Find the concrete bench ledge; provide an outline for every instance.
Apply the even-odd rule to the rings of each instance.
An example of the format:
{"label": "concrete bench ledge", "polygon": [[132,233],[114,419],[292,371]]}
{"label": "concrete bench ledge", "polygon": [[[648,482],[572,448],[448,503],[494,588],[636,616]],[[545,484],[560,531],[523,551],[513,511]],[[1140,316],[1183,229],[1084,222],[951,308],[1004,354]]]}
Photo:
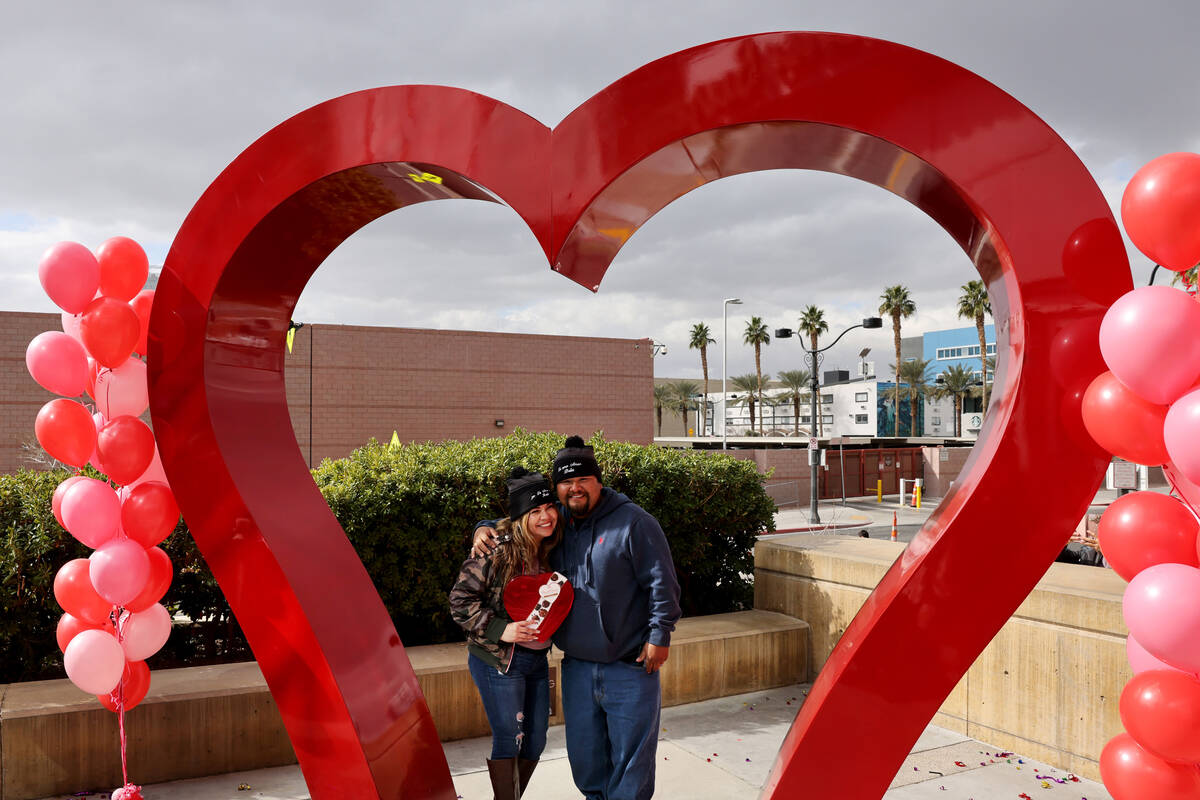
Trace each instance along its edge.
{"label": "concrete bench ledge", "polygon": [[[150,783],[295,763],[295,756],[266,683],[255,662],[154,671],[149,696],[126,717],[130,772],[139,782]],[[11,684],[0,688],[0,800],[26,800],[89,789],[108,790],[121,784],[116,717],[65,680]],[[662,672],[664,705],[673,705],[797,683],[808,679],[809,631],[806,623],[779,613],[755,610],[681,620],[673,639],[669,661]],[[468,672],[465,644],[455,643],[406,649],[443,741],[485,735],[490,732],[476,690]],[[552,724],[562,722],[557,681],[561,652],[550,653],[554,684]]]}

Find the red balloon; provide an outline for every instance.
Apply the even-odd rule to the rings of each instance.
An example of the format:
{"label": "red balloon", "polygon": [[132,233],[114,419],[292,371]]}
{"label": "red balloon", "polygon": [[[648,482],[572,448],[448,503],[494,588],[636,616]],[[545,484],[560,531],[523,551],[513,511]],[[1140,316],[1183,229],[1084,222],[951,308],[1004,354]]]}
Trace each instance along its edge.
{"label": "red balloon", "polygon": [[35,434],[39,443],[54,458],[64,463],[78,468],[87,463],[96,447],[96,430],[90,413],[80,402],[64,398],[48,401],[40,410],[35,421]]}
{"label": "red balloon", "polygon": [[145,697],[150,687],[151,678],[150,671],[145,661],[127,661],[120,683],[112,692],[106,695],[97,695],[97,699],[109,710],[115,713],[118,711],[118,698],[127,711],[138,705]]}
{"label": "red balloon", "polygon": [[1185,765],[1166,761],[1145,750],[1127,733],[1121,733],[1109,741],[1101,753],[1100,762],[1101,777],[1106,788],[1115,800],[1180,800],[1184,798],[1200,797],[1200,769],[1194,764]]}
{"label": "red balloon", "polygon": [[1119,703],[1119,712],[1126,731],[1143,749],[1166,760],[1189,764],[1200,762],[1200,679],[1174,670],[1148,670],[1135,675],[1124,688]]}
{"label": "red balloon", "polygon": [[98,372],[101,367],[95,359],[89,356],[88,359],[88,379],[86,392],[94,401],[96,393],[95,384]]}
{"label": "red balloon", "polygon": [[1092,438],[1105,450],[1128,461],[1150,466],[1158,466],[1168,460],[1163,430],[1168,407],[1150,403],[1120,383],[1109,370],[1095,377],[1085,393],[1082,406],[1083,422]]}
{"label": "red balloon", "polygon": [[126,485],[144,473],[153,458],[155,444],[153,434],[145,423],[133,416],[123,415],[111,420],[101,429],[96,438],[96,452],[102,471],[118,484]]}
{"label": "red balloon", "polygon": [[102,243],[95,253],[100,269],[99,289],[102,295],[126,302],[130,301],[145,285],[148,274],[148,259],[142,247],[135,241],[127,237],[118,236],[109,239]]}
{"label": "red balloon", "polygon": [[151,547],[147,551],[150,563],[150,574],[145,587],[137,597],[125,604],[125,609],[132,612],[142,611],[158,603],[166,593],[170,586],[173,578],[173,569],[170,559],[164,551],[157,547]]}
{"label": "red balloon", "polygon": [[63,609],[72,616],[95,627],[100,627],[108,623],[113,606],[101,598],[92,585],[90,578],[90,565],[88,559],[75,559],[63,565],[56,575],[53,586],[53,590],[56,600]]}
{"label": "red balloon", "polygon": [[159,481],[148,481],[132,487],[128,495],[122,503],[121,516],[122,527],[128,536],[149,548],[161,542],[171,534],[179,520],[180,512],[169,486]]}
{"label": "red balloon", "polygon": [[85,480],[85,476],[77,475],[68,478],[61,482],[55,490],[52,497],[52,511],[55,518],[61,527],[66,528],[61,512],[62,499],[71,486],[81,480]]}
{"label": "red balloon", "polygon": [[84,312],[80,325],[81,337],[89,353],[103,366],[115,369],[128,359],[137,343],[139,332],[139,321],[136,313],[128,303],[108,297],[99,297],[92,301]]}
{"label": "red balloon", "polygon": [[139,319],[139,335],[138,340],[134,351],[144,356],[147,352],[148,338],[148,330],[151,307],[153,302],[154,290],[147,289],[138,293],[131,301],[131,305]]}
{"label": "red balloon", "polygon": [[1200,262],[1200,153],[1177,152],[1158,157],[1141,168],[1130,181],[1122,197],[1121,214],[1126,231],[1135,246],[1156,263],[1176,271],[1186,270]]}
{"label": "red balloon", "polygon": [[1122,578],[1129,581],[1145,568],[1163,563],[1178,563],[1200,568],[1197,550],[1197,537],[1200,532],[1200,525],[1182,500],[1157,492],[1139,491],[1117,498],[1103,514],[1098,527],[1098,540],[1105,559]]}
{"label": "red balloon", "polygon": [[96,625],[77,618],[68,613],[64,613],[60,618],[56,628],[56,640],[60,651],[65,651],[68,644],[80,631],[92,629],[106,629],[115,635],[115,628],[110,621],[105,625]]}

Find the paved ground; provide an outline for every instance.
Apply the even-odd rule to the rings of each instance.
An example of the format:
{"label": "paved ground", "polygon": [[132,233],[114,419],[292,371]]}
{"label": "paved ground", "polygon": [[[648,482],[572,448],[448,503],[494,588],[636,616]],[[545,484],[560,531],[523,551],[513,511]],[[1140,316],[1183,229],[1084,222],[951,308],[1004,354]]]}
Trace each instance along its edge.
{"label": "paved ground", "polygon": [[[783,739],[808,689],[807,684],[664,709],[656,797],[666,800],[752,800],[758,796]],[[884,800],[986,800],[1027,796],[1049,800],[1113,800],[1101,785],[948,731],[931,726],[924,732],[884,796]],[[309,796],[297,767],[284,767],[143,787],[146,800],[306,800]],[[447,743],[445,750],[457,792],[461,800],[488,800],[492,795],[484,761],[490,746],[490,737]],[[570,777],[561,725],[551,729],[547,750],[525,796],[526,800],[579,800]],[[864,760],[872,757],[870,742],[847,742],[845,746],[859,750]]]}

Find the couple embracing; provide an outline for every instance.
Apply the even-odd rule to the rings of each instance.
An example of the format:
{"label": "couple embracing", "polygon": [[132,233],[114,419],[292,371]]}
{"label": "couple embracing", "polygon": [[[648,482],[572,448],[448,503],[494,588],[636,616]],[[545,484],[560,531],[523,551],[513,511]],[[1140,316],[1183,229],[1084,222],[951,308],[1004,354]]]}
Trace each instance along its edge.
{"label": "couple embracing", "polygon": [[[472,555],[463,566],[449,599],[452,615],[467,633],[470,671],[482,698],[493,734],[489,771],[496,800],[520,798],[545,746],[549,718],[548,653],[555,604],[571,608],[553,634],[553,641],[563,652],[561,684],[568,757],[575,784],[587,800],[647,800],[652,797],[661,701],[659,670],[668,657],[671,634],[680,615],[679,587],[666,538],[657,520],[624,495],[604,486],[593,449],[573,435],[555,457],[550,479],[516,468],[507,483],[509,518],[477,527]],[[528,615],[510,613],[519,579],[534,575],[540,590]]]}

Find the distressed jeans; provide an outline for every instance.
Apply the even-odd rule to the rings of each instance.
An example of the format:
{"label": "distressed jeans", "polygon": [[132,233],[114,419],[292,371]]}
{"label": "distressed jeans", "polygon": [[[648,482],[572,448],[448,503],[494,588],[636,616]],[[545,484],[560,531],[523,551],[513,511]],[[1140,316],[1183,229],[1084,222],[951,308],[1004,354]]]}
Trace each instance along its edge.
{"label": "distressed jeans", "polygon": [[518,757],[537,761],[545,747],[549,720],[549,697],[548,650],[531,650],[517,646],[507,673],[490,666],[473,654],[469,656],[469,671],[480,693],[492,732],[493,742],[490,759],[499,760]]}
{"label": "distressed jeans", "polygon": [[587,800],[649,800],[654,792],[661,700],[659,673],[647,674],[643,666],[619,661],[607,664],[583,661],[564,657],[562,664],[562,693],[567,750],[574,781]]}

